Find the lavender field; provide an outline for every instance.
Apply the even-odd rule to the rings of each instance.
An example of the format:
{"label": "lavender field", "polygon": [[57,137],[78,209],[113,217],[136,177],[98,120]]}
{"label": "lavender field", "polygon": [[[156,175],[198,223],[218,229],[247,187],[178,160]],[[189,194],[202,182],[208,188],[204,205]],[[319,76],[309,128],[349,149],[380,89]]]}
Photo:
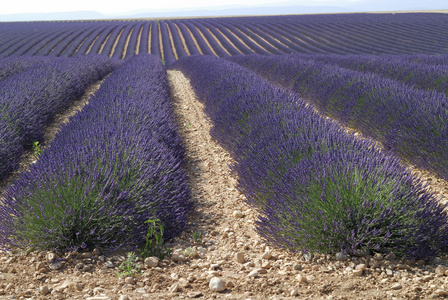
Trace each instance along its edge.
{"label": "lavender field", "polygon": [[[179,70],[187,77],[213,126],[211,136],[236,159],[232,171],[248,205],[260,214],[254,226],[266,243],[295,252],[341,253],[351,255],[393,252],[403,258],[416,259],[435,257],[448,251],[448,217],[441,196],[428,191],[427,183],[410,171],[409,165],[430,172],[442,180],[448,179],[448,15],[433,13],[352,14],[182,19],[0,23],[0,184],[4,185],[19,168],[21,156],[34,151],[37,161],[6,186],[0,199],[0,249],[29,248],[71,250],[100,248],[109,250],[144,246],[149,220],[158,220],[164,228],[164,239],[176,237],[189,227],[189,219],[195,207],[185,169],[185,149],[176,126],[166,70]],[[52,142],[44,140],[43,130],[83,95],[89,86],[103,80],[101,86],[86,106],[63,126]],[[41,154],[35,145],[48,142],[48,147]],[[363,134],[363,139],[347,129]]]}

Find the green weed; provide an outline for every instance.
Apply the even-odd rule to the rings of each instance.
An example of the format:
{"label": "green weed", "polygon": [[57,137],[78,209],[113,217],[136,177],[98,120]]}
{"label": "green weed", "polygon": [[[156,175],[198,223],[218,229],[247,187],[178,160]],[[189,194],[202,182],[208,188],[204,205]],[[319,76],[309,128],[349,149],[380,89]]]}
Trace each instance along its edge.
{"label": "green weed", "polygon": [[137,263],[138,258],[134,252],[128,252],[127,254],[127,258],[120,264],[119,269],[121,272],[118,273],[118,277],[123,277],[121,278],[139,276],[142,272],[139,267]]}
{"label": "green weed", "polygon": [[157,219],[152,220],[148,220],[144,223],[149,223],[148,232],[146,236],[146,242],[141,254],[143,258],[155,256],[161,259],[163,259],[171,254],[171,249],[168,249],[164,244],[163,234],[164,232],[163,224]]}

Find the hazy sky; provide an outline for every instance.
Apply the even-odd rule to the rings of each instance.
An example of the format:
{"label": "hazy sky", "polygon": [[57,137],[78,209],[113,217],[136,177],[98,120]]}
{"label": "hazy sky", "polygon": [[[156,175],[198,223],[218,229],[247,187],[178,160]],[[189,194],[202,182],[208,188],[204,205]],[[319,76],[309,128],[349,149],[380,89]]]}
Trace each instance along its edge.
{"label": "hazy sky", "polygon": [[[276,4],[284,2],[285,0],[230,0],[225,1],[219,0],[160,0],[156,1],[140,0],[123,0],[119,1],[101,0],[73,0],[69,1],[61,0],[27,0],[23,1],[5,0],[2,4],[0,10],[0,14],[33,13],[66,12],[67,11],[78,11],[82,10],[97,11],[104,14],[109,14],[120,13],[143,9],[146,10],[153,10],[179,8],[199,8],[197,7],[209,8],[214,6],[231,5],[251,5]],[[320,4],[324,2],[331,2],[338,6],[339,3],[356,2],[360,0],[295,0],[296,5],[313,3]]]}

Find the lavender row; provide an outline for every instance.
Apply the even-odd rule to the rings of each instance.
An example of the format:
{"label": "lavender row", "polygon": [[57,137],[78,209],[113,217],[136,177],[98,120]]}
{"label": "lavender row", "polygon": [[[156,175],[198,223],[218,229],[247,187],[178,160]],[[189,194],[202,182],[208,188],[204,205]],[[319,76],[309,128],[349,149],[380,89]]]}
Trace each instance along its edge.
{"label": "lavender row", "polygon": [[169,29],[173,38],[173,42],[178,58],[179,59],[188,56],[186,51],[188,47],[184,47],[184,46],[181,39],[180,34],[177,28],[173,22],[171,21],[167,21],[165,22]]}
{"label": "lavender row", "polygon": [[27,57],[12,57],[0,59],[0,81],[6,78],[14,75],[26,69],[27,68],[32,67],[45,62],[51,60],[51,58],[40,56],[31,56]]}
{"label": "lavender row", "polygon": [[159,22],[153,22],[151,28],[151,40],[150,53],[157,56],[161,57],[162,54],[161,54],[159,42]]}
{"label": "lavender row", "polygon": [[5,201],[0,209],[0,243],[3,248],[32,246],[44,249],[58,249],[62,250],[99,247],[109,250],[125,247],[134,247],[143,245],[149,225],[144,221],[158,219],[164,224],[166,240],[186,229],[188,214],[192,207],[186,174],[183,168],[184,151],[177,131],[170,102],[169,86],[165,71],[158,57],[146,54],[134,56],[117,69],[106,79],[87,105],[64,126],[46,151],[40,156],[39,160],[6,191]]}
{"label": "lavender row", "polygon": [[[191,54],[197,54],[198,50],[192,41],[194,36],[203,54],[223,56],[255,53],[264,55],[285,53],[320,54],[448,54],[448,40],[444,29],[448,21],[448,16],[441,14],[424,14],[412,13],[394,16],[387,14],[340,15],[239,17],[203,19],[188,19],[168,21],[98,21],[35,23],[8,23],[0,24],[0,57],[23,55],[41,55],[70,56],[82,54],[99,54],[101,48],[103,54],[120,58],[128,58],[136,53],[149,52],[161,56],[159,44],[159,24],[162,36],[161,42],[169,47],[164,47],[168,60],[171,61],[171,48],[170,37],[164,34],[165,26],[169,26],[173,39],[177,39],[171,24],[177,24]],[[182,58],[184,44],[173,41],[176,53]],[[131,27],[135,29],[131,36],[128,50],[124,54],[124,46]],[[143,30],[141,35],[143,43],[141,49],[137,49],[137,37],[143,25]],[[151,45],[147,45],[149,26],[152,26]],[[118,43],[114,53],[110,52],[115,43]],[[118,35],[124,28],[123,35],[117,40]]]}
{"label": "lavender row", "polygon": [[[55,115],[66,109],[76,100],[82,96],[89,85],[101,79],[118,66],[119,62],[99,57],[80,57],[76,59],[63,58],[43,59],[41,64],[36,65],[1,81],[0,88],[2,92],[0,96],[0,181],[4,180],[8,174],[18,168],[19,160],[25,150],[30,148],[34,141],[42,142],[44,137],[44,128],[54,120]],[[25,57],[24,60],[38,60]]]}
{"label": "lavender row", "polygon": [[393,251],[407,257],[428,257],[447,250],[448,236],[447,217],[434,195],[427,193],[420,180],[412,176],[395,156],[378,151],[372,141],[358,139],[352,134],[348,134],[336,123],[322,117],[296,95],[276,87],[249,70],[227,60],[208,56],[193,56],[174,63],[172,67],[182,71],[189,79],[200,100],[205,103],[205,111],[214,124],[211,135],[230,151],[236,162],[232,170],[238,175],[238,188],[246,195],[248,203],[260,212],[257,228],[259,232],[268,242],[293,250],[356,253],[362,251],[386,252]]}
{"label": "lavender row", "polygon": [[163,49],[164,57],[165,64],[168,66],[170,65],[176,60],[171,44],[167,26],[169,26],[165,23],[159,23]]}
{"label": "lavender row", "polygon": [[369,73],[364,73],[346,69],[332,65],[326,65],[320,62],[304,59],[299,56],[269,56],[250,56],[230,58],[234,61],[255,71],[270,81],[283,87],[288,88],[312,102],[321,112],[338,120],[347,126],[357,129],[366,135],[382,143],[385,148],[392,151],[402,158],[409,161],[417,166],[434,172],[444,179],[448,179],[448,154],[446,150],[448,146],[448,100],[444,94],[421,90],[416,90],[400,82]]}
{"label": "lavender row", "polygon": [[139,48],[137,44],[138,40],[138,37],[143,26],[146,22],[142,22],[140,23],[134,24],[132,31],[129,36],[128,39],[128,44],[125,51],[124,49],[123,52],[123,59],[126,59],[131,57],[135,55]]}
{"label": "lavender row", "polygon": [[[173,20],[172,23],[176,25],[179,28],[180,32],[184,38],[185,42],[186,45],[189,51],[190,55],[193,55],[200,54],[200,53],[195,44],[192,37],[186,28],[184,24],[181,23],[177,20]],[[172,21],[167,21],[170,22]]]}
{"label": "lavender row", "polygon": [[435,90],[448,95],[448,65],[436,65],[424,64],[416,62],[412,62],[401,56],[386,56],[364,55],[337,56],[335,55],[319,55],[317,56],[303,56],[307,59],[312,59],[329,64],[334,64],[346,68],[362,72],[369,72],[377,74],[381,76],[397,80],[420,89]]}
{"label": "lavender row", "polygon": [[120,59],[124,58],[125,55],[124,50],[129,33],[131,32],[135,25],[136,24],[127,24],[123,29],[117,37],[118,40],[115,40],[116,45],[112,54],[112,48],[111,50],[110,57]]}

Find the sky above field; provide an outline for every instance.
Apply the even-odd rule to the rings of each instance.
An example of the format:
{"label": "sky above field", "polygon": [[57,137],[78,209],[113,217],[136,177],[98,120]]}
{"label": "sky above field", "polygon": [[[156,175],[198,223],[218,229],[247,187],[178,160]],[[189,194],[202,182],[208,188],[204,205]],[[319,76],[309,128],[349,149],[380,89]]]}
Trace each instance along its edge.
{"label": "sky above field", "polygon": [[[212,0],[173,0],[151,1],[134,0],[118,1],[114,1],[112,6],[111,1],[99,0],[78,0],[72,1],[50,0],[28,0],[24,1],[5,1],[1,6],[1,14],[32,13],[39,13],[60,12],[88,10],[89,11],[96,11],[105,14],[113,14],[129,12],[142,9],[147,10],[164,10],[188,8],[194,9],[201,8],[208,8],[238,5],[249,5],[254,6],[283,4],[286,1],[272,0],[236,0],[232,1]],[[361,0],[297,0],[295,1],[287,1],[288,4],[294,3],[298,5],[319,5],[330,3],[336,5],[343,5],[349,2],[353,3],[363,1]]]}

